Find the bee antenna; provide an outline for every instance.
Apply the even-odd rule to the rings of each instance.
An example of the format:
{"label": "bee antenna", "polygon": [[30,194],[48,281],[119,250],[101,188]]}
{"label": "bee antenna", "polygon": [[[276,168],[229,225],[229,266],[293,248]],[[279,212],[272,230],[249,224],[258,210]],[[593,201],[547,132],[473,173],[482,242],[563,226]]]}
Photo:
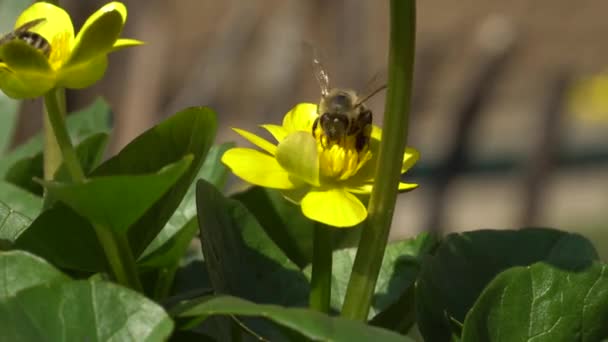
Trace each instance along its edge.
{"label": "bee antenna", "polygon": [[387,88],[387,87],[386,83],[375,90],[365,97],[358,101],[355,107],[358,107],[381,91]]}

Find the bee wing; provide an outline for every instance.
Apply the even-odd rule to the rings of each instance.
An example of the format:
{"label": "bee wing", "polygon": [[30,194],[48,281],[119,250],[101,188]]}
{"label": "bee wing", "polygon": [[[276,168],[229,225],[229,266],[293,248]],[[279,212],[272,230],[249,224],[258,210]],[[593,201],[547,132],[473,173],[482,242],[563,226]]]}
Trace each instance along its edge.
{"label": "bee wing", "polygon": [[13,31],[16,33],[23,32],[24,32],[28,31],[38,25],[46,21],[46,18],[38,18],[25,23]]}
{"label": "bee wing", "polygon": [[46,18],[39,18],[27,22],[17,28],[13,31],[5,35],[1,38],[0,39],[0,45],[6,43],[11,40],[16,38],[20,33],[26,32],[38,25],[46,21]]}
{"label": "bee wing", "polygon": [[387,70],[377,72],[368,82],[361,92],[359,92],[359,99],[355,106],[357,106],[362,104],[386,88],[387,84]]}
{"label": "bee wing", "polygon": [[322,96],[326,96],[328,94],[330,86],[329,85],[329,77],[327,72],[322,63],[319,50],[311,46],[313,56],[312,61],[313,71],[318,83],[320,87]]}

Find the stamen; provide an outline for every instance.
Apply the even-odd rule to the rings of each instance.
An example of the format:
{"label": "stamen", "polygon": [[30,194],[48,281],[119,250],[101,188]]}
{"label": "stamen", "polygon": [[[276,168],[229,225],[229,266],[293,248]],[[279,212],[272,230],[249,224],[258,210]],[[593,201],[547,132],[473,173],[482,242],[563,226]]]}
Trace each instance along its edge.
{"label": "stamen", "polygon": [[345,180],[356,174],[359,169],[371,158],[371,153],[366,146],[361,152],[356,149],[356,136],[349,136],[337,142],[333,142],[330,146],[327,146],[327,141],[322,134],[316,138],[317,142],[321,175],[327,178],[338,180]]}

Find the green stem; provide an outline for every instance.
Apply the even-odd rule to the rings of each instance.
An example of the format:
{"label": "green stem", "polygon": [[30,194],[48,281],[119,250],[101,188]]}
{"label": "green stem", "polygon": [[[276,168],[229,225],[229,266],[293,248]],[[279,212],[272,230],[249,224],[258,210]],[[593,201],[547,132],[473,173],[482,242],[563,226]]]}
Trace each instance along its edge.
{"label": "green stem", "polygon": [[[85,176],[69,136],[65,121],[66,112],[65,101],[65,89],[57,88],[48,92],[44,97],[45,109],[46,109],[47,135],[45,150],[45,163],[45,179],[51,179],[61,163],[61,155],[73,182],[81,182],[85,181]],[[113,274],[118,283],[132,288],[139,291],[143,291],[138,275],[134,257],[127,240],[126,236],[114,233],[108,228],[94,224],[95,231],[106,256],[108,263]],[[61,154],[57,157],[56,150],[60,150]]]}
{"label": "green stem", "polygon": [[161,301],[165,299],[169,294],[173,284],[178,267],[178,264],[177,264],[166,267],[159,269],[156,284],[154,291],[153,298],[157,301]]}
{"label": "green stem", "polygon": [[328,313],[330,308],[331,290],[332,262],[332,241],[331,228],[319,223],[315,224],[314,233],[313,256],[312,264],[311,287],[309,301],[310,308],[323,312]]}
{"label": "green stem", "polygon": [[380,148],[376,180],[368,207],[369,218],[363,229],[343,307],[342,315],[352,319],[366,321],[388,238],[396,199],[404,150],[406,145],[414,59],[416,7],[415,0],[390,0],[390,45],[388,67],[389,75],[385,110],[383,135]]}
{"label": "green stem", "polygon": [[98,225],[94,225],[95,231],[100,242],[103,248],[108,262],[116,281],[122,285],[129,287],[139,292],[143,292],[143,288],[138,275],[135,260],[132,253],[126,236],[112,232],[108,227]]}
{"label": "green stem", "polygon": [[61,158],[57,158],[56,149],[60,150],[65,164],[74,182],[80,182],[84,180],[84,174],[69,136],[65,122],[66,113],[64,88],[57,88],[50,91],[44,96],[44,100],[46,111],[46,121],[52,130],[47,130],[45,151],[49,153],[45,158],[45,179],[51,179],[61,163]]}

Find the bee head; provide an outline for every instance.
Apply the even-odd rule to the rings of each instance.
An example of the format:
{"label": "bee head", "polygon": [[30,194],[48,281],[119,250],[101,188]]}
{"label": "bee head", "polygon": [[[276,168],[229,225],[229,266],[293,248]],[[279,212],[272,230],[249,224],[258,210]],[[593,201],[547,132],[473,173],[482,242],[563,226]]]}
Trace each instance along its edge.
{"label": "bee head", "polygon": [[347,116],[343,114],[335,113],[323,113],[320,118],[320,123],[323,130],[326,136],[331,140],[335,140],[343,136],[347,135],[349,128],[349,120]]}

